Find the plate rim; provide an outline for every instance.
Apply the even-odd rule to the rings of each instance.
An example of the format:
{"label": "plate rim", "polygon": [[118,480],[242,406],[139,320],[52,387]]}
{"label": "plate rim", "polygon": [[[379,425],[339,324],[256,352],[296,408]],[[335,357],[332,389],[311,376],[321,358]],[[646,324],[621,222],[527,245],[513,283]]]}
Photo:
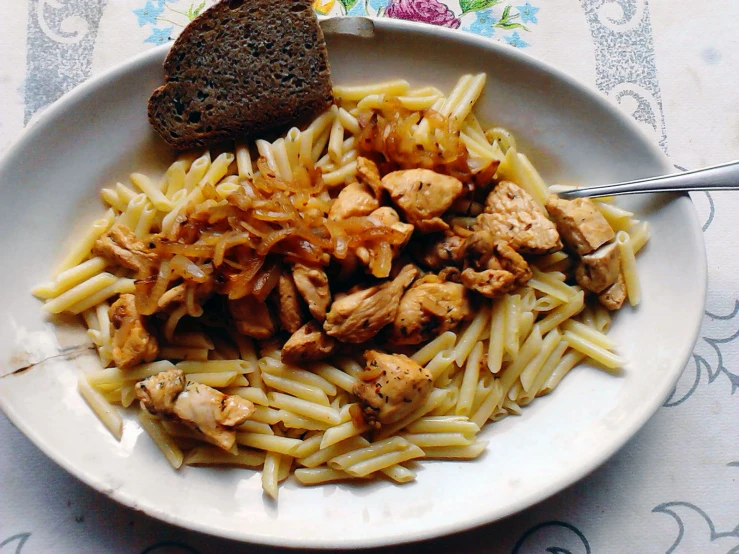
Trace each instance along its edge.
{"label": "plate rim", "polygon": [[[473,529],[509,517],[541,502],[582,480],[602,465],[635,436],[654,415],[676,385],[699,337],[707,292],[707,264],[705,242],[695,207],[687,193],[673,195],[677,201],[691,203],[689,226],[698,231],[699,267],[701,290],[699,316],[689,324],[693,341],[686,345],[678,360],[681,371],[676,371],[664,390],[653,396],[651,402],[641,407],[641,415],[629,429],[616,435],[612,441],[563,479],[552,482],[510,506],[505,512],[492,515],[491,510],[481,511],[474,517],[441,525],[431,529],[424,528],[362,541],[328,539],[267,535],[236,531],[185,520],[154,506],[142,506],[130,494],[111,488],[102,480],[70,463],[21,419],[0,394],[0,409],[12,424],[51,460],[81,482],[125,506],[181,528],[241,542],[293,548],[329,549],[338,548],[358,549],[403,544],[435,538]],[[651,156],[662,163],[666,172],[674,169],[667,156],[644,132],[633,119],[622,112],[601,92],[594,87],[575,78],[557,67],[519,49],[468,32],[405,20],[360,17],[370,20],[373,26],[394,33],[410,32],[430,38],[440,36],[476,49],[491,50],[503,57],[513,58],[583,93],[627,128],[629,133],[639,137]],[[52,120],[80,98],[121,75],[132,71],[159,58],[163,60],[173,41],[137,54],[92,77],[65,94],[47,107],[8,146],[0,159],[0,174],[28,145],[32,145],[36,134],[47,120]],[[12,371],[2,378],[13,378]]]}

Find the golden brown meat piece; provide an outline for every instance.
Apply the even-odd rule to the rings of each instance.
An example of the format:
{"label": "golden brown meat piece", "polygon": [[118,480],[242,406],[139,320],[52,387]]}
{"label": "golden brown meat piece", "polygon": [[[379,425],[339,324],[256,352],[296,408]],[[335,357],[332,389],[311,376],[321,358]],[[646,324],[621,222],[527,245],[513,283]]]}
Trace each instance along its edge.
{"label": "golden brown meat piece", "polygon": [[427,267],[434,270],[440,270],[450,265],[461,266],[464,254],[464,245],[465,239],[457,235],[447,231],[443,236],[437,235],[426,237],[420,239],[412,245],[414,258]]}
{"label": "golden brown meat piece", "polygon": [[359,343],[367,341],[373,337],[384,327],[395,320],[398,309],[399,302],[404,292],[418,275],[418,270],[411,265],[403,268],[395,279],[347,295],[334,301],[324,323],[324,329],[327,334],[343,342],[352,343]]}
{"label": "golden brown meat piece", "polygon": [[380,205],[373,192],[368,185],[357,182],[353,182],[344,187],[332,204],[328,214],[329,219],[335,221],[346,219],[352,217],[366,216],[376,210]]}
{"label": "golden brown meat piece", "polygon": [[489,298],[494,298],[510,292],[516,287],[516,279],[513,273],[500,269],[489,269],[481,271],[474,271],[471,267],[463,271],[461,276],[462,284],[469,289]]}
{"label": "golden brown meat piece", "polygon": [[627,292],[623,278],[620,274],[615,283],[599,294],[598,299],[601,304],[609,310],[617,310],[621,308],[627,297]]}
{"label": "golden brown meat piece", "polygon": [[290,333],[294,333],[303,326],[305,320],[304,313],[304,309],[301,303],[300,297],[291,272],[286,271],[281,274],[279,281],[277,292],[278,316],[280,323],[282,329]]}
{"label": "golden brown meat piece", "polygon": [[276,326],[268,307],[265,303],[260,301],[252,296],[246,296],[239,299],[227,301],[228,308],[230,313],[233,318],[236,329],[238,333],[257,339],[262,340],[271,338],[276,333]]}
{"label": "golden brown meat piece", "polygon": [[614,231],[592,201],[588,199],[563,200],[555,195],[551,195],[547,200],[546,207],[566,245],[581,256],[592,252],[604,244],[611,241],[616,237]]}
{"label": "golden brown meat piece", "polygon": [[426,169],[412,169],[391,172],[382,178],[382,187],[389,192],[393,201],[401,210],[407,221],[423,232],[444,231],[450,227],[440,217],[463,192],[463,184],[458,179]]}
{"label": "golden brown meat piece", "polygon": [[465,265],[473,267],[477,269],[483,269],[487,268],[488,264],[495,255],[495,248],[496,236],[489,230],[485,229],[481,229],[475,231],[463,241],[461,249],[461,256],[464,259]]}
{"label": "golden brown meat piece", "polygon": [[601,292],[615,283],[620,275],[620,253],[616,243],[612,242],[603,245],[592,253],[583,255],[580,263],[576,269],[575,275],[577,282],[585,289],[597,293]]}
{"label": "golden brown meat piece", "polygon": [[92,250],[93,254],[100,256],[117,263],[122,266],[137,272],[137,278],[145,279],[153,274],[159,262],[159,256],[154,252],[149,250],[146,244],[136,238],[134,233],[125,225],[117,224],[95,241]]}
{"label": "golden brown meat piece", "polygon": [[524,258],[506,242],[501,240],[496,240],[494,235],[489,231],[484,229],[476,231],[465,240],[464,247],[464,255],[466,264],[477,270],[505,270],[510,272],[515,276],[517,284],[524,285],[532,276],[532,271]]}
{"label": "golden brown meat piece", "polygon": [[360,377],[362,381],[354,386],[353,393],[359,397],[364,419],[372,427],[379,428],[384,424],[392,424],[399,421],[423,405],[433,387],[433,381],[429,372],[405,355],[387,354],[369,349],[365,354],[366,363],[365,372]]}
{"label": "golden brown meat piece", "polygon": [[327,310],[331,300],[328,278],[324,270],[319,267],[313,267],[299,263],[293,265],[292,272],[293,278],[298,291],[307,304],[310,312],[314,318],[321,322],[325,319]]}
{"label": "golden brown meat piece", "polygon": [[534,276],[526,260],[507,243],[503,241],[496,241],[494,248],[494,255],[495,264],[488,263],[488,269],[502,269],[510,272],[515,276],[517,285],[523,285]]}
{"label": "golden brown meat piece", "polygon": [[[373,211],[367,218],[377,226],[390,228],[398,232],[402,238],[398,242],[393,242],[390,246],[393,257],[396,257],[409,241],[413,233],[414,229],[413,225],[401,222],[397,213],[392,207],[382,207]],[[372,267],[379,250],[379,245],[375,245],[371,248],[364,246],[358,247],[355,252],[357,258],[366,266]],[[372,271],[373,276],[377,278],[384,278],[388,277],[390,270],[390,265],[383,271]]]}
{"label": "golden brown meat piece", "polygon": [[486,199],[485,212],[477,217],[476,230],[487,229],[495,236],[496,240],[502,240],[510,244],[512,248],[521,253],[544,254],[559,250],[563,247],[558,232],[553,222],[549,220],[545,212],[528,193],[518,186],[510,182],[504,181],[496,186]]}
{"label": "golden brown meat piece", "polygon": [[415,283],[402,297],[388,339],[392,343],[400,345],[417,344],[424,342],[446,331],[455,329],[459,323],[472,315],[472,308],[467,290],[463,285],[450,281],[445,281],[434,275],[427,275]]}
{"label": "golden brown meat piece", "polygon": [[380,200],[383,191],[380,173],[375,163],[371,160],[360,155],[357,159],[357,176],[359,180],[369,186],[372,190],[376,198]]}
{"label": "golden brown meat piece", "polygon": [[324,359],[329,356],[334,352],[336,345],[336,341],[325,333],[319,324],[314,321],[310,321],[292,334],[281,349],[281,358],[284,363],[299,363]]}
{"label": "golden brown meat piece", "polygon": [[226,395],[208,386],[193,382],[186,382],[185,374],[179,369],[171,369],[143,380],[136,384],[136,395],[148,411],[152,414],[171,418],[185,424],[204,435],[207,440],[226,450],[232,449],[235,441],[234,427],[243,423],[254,413],[255,407],[251,402],[235,395]]}
{"label": "golden brown meat piece", "polygon": [[405,245],[410,238],[414,229],[413,225],[401,222],[400,218],[396,210],[388,206],[384,206],[373,211],[367,218],[378,226],[388,227],[396,230],[405,236],[405,241],[397,246],[401,248]]}
{"label": "golden brown meat piece", "polygon": [[145,362],[149,362],[155,359],[158,353],[158,343],[156,338],[147,330],[144,317],[140,315],[136,309],[134,294],[122,294],[111,306],[108,312],[111,325],[111,341],[113,346],[112,353],[113,360],[118,368],[126,369]]}

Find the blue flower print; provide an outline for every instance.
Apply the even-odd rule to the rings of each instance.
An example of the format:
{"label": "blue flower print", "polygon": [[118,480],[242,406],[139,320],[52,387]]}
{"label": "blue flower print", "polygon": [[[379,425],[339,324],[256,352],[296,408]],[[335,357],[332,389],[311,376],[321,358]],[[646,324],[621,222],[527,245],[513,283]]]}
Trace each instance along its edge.
{"label": "blue flower print", "polygon": [[151,43],[156,45],[160,45],[165,43],[169,41],[174,27],[169,27],[160,29],[158,28],[153,28],[152,33],[148,38],[143,41],[146,43]]}
{"label": "blue flower print", "polygon": [[160,0],[158,4],[154,5],[151,1],[147,1],[144,7],[133,11],[136,15],[138,20],[138,25],[142,27],[147,24],[152,25],[157,25],[157,19],[162,13],[164,9],[164,0]]}
{"label": "blue flower print", "polygon": [[368,6],[376,12],[378,12],[382,9],[387,7],[388,3],[388,0],[368,0]]}
{"label": "blue flower print", "polygon": [[518,32],[514,32],[511,36],[505,38],[506,42],[510,45],[519,48],[524,48],[530,45],[521,39]]}
{"label": "blue flower print", "polygon": [[540,8],[534,7],[528,2],[524,5],[517,6],[517,9],[521,17],[521,21],[524,23],[531,23],[535,24],[539,22],[536,14],[539,12]]}
{"label": "blue flower print", "polygon": [[467,30],[476,34],[487,37],[492,37],[495,32],[494,24],[498,21],[493,15],[493,10],[488,9],[475,12],[475,19]]}

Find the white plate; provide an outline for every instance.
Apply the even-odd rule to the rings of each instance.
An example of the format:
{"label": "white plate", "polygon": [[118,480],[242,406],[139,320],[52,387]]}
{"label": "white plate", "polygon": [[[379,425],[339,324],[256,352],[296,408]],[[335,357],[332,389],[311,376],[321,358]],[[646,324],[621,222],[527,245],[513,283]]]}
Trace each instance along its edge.
{"label": "white plate", "polygon": [[[173,471],[135,421],[127,419],[122,442],[116,443],[75,392],[79,367],[97,362],[89,351],[71,360],[62,355],[12,375],[13,370],[57,353],[56,342],[67,348],[86,342],[78,327],[57,327],[42,317],[39,303],[29,295],[30,286],[45,279],[75,232],[102,212],[96,191],[136,170],[163,171],[172,156],[148,127],[146,116],[147,95],[162,81],[161,65],[168,49],[162,46],[84,84],[49,109],[0,162],[0,251],[4,270],[0,275],[0,376],[0,408],[43,451],[71,473],[120,502],[177,525],[240,540],[302,547],[357,547],[411,541],[469,528],[518,512],[573,483],[605,461],[639,429],[668,396],[687,361],[697,335],[703,309],[706,275],[703,239],[692,204],[686,196],[640,197],[623,203],[651,222],[653,237],[639,260],[644,302],[636,311],[627,307],[617,316],[612,333],[629,364],[621,378],[584,366],[573,371],[554,394],[532,403],[521,417],[510,417],[485,429],[483,436],[491,441],[486,454],[476,462],[423,462],[416,482],[401,487],[385,482],[305,488],[289,483],[281,488],[278,504],[263,499],[258,472],[193,468]],[[400,77],[448,90],[463,72],[488,72],[486,96],[477,109],[484,119],[510,128],[549,182],[597,183],[656,175],[673,169],[660,151],[641,134],[634,123],[599,96],[555,70],[515,50],[465,33],[386,19],[377,21],[373,38],[333,34],[327,37],[335,83],[350,84]]]}

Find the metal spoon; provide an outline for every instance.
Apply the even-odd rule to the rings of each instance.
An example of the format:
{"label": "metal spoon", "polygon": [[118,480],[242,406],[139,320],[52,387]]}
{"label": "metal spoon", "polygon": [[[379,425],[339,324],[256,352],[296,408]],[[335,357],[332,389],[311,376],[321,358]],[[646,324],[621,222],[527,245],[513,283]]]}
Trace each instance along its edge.
{"label": "metal spoon", "polygon": [[559,197],[567,199],[659,192],[694,191],[729,190],[739,190],[739,160],[723,164],[682,173],[619,183],[594,186],[558,191]]}

